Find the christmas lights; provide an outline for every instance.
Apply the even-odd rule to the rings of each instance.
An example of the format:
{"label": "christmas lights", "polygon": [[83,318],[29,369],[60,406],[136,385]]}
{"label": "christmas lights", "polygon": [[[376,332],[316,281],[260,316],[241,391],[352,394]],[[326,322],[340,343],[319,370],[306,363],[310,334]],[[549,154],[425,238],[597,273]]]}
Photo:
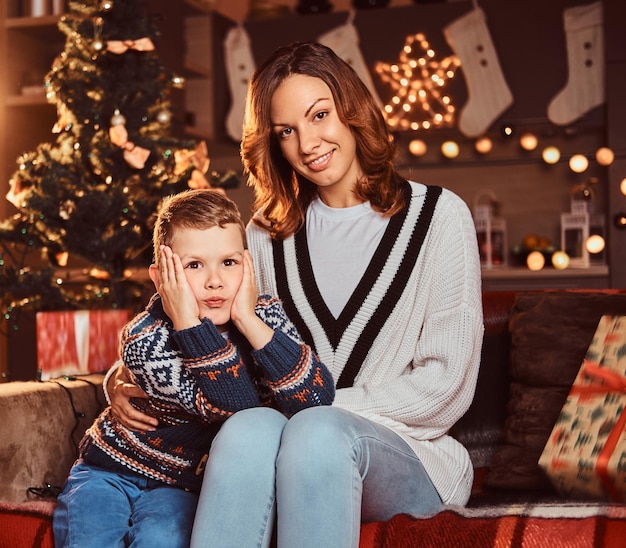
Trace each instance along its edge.
{"label": "christmas lights", "polygon": [[455,108],[449,96],[442,93],[442,89],[449,79],[453,78],[460,64],[458,58],[452,54],[438,62],[435,51],[431,47],[424,34],[418,33],[406,38],[405,44],[400,54],[398,63],[391,64],[380,62],[376,63],[375,70],[383,82],[392,87],[393,95],[383,110],[387,123],[391,129],[408,130],[428,129],[434,127],[452,127],[455,120]]}

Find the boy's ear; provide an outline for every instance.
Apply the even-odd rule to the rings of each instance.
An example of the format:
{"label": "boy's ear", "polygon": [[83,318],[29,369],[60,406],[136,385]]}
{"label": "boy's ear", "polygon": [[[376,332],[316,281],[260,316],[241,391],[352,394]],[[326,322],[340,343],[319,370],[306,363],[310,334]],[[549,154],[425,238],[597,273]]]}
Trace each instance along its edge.
{"label": "boy's ear", "polygon": [[157,290],[158,292],[158,269],[156,265],[155,264],[151,264],[148,269],[148,271],[149,275]]}

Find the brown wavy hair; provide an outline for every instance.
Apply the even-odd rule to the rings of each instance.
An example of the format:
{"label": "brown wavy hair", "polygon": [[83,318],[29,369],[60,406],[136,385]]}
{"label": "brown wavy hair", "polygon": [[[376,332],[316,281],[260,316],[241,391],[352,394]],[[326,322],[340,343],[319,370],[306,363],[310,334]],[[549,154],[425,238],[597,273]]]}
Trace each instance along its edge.
{"label": "brown wavy hair", "polygon": [[374,209],[390,217],[404,206],[403,181],[394,167],[396,144],[386,125],[380,108],[365,85],[354,70],[328,47],[317,43],[297,42],[278,49],[257,69],[251,79],[247,94],[241,146],[241,156],[248,184],[254,188],[255,196],[254,210],[263,214],[254,216],[254,222],[269,231],[272,237],[280,239],[288,237],[303,226],[305,211],[318,190],[315,185],[294,171],[282,154],[277,137],[271,130],[270,110],[272,96],[279,85],[291,74],[300,74],[320,78],[331,90],[340,120],[349,127],[356,140],[356,154],[364,176],[355,183],[354,193],[363,200],[369,201]]}

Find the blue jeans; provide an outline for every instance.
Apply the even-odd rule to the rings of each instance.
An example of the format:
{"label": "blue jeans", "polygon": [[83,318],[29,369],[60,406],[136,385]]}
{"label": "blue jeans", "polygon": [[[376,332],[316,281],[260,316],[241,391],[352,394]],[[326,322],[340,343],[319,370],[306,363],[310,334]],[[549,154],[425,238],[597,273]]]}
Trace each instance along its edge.
{"label": "blue jeans", "polygon": [[213,442],[196,513],[191,542],[191,548],[239,548],[268,547],[275,516],[277,525],[277,546],[287,548],[341,548],[358,547],[361,522],[386,520],[398,513],[429,515],[441,510],[442,502],[422,464],[405,441],[391,430],[345,410],[329,406],[304,409],[288,420],[277,411],[267,408],[256,408],[240,411],[227,420]]}
{"label": "blue jeans", "polygon": [[122,547],[145,548],[188,548],[197,499],[197,494],[178,489],[131,473],[125,475],[90,466],[78,461],[72,468],[63,490],[57,501],[57,505],[53,517],[53,529],[56,548],[70,547],[83,548]]}

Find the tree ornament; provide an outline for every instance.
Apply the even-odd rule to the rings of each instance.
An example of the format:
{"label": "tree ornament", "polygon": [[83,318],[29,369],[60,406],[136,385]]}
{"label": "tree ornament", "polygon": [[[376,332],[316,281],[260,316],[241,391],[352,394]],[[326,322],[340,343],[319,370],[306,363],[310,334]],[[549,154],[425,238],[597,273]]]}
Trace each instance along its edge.
{"label": "tree ornament", "polygon": [[143,37],[135,40],[127,39],[129,40],[109,40],[107,43],[107,50],[115,54],[122,54],[131,49],[142,52],[149,51],[154,51],[155,47],[151,39],[147,37]]}
{"label": "tree ornament", "polygon": [[486,17],[482,8],[476,8],[452,22],[443,29],[446,40],[459,59],[467,83],[469,99],[459,113],[458,128],[466,137],[477,137],[482,135],[489,127],[513,102],[513,97],[502,72],[486,21]]}
{"label": "tree ornament", "polygon": [[104,42],[102,41],[102,37],[103,19],[100,17],[96,17],[93,22],[94,28],[94,39],[92,43],[92,47],[97,53],[101,52],[104,48]]}
{"label": "tree ornament", "polygon": [[590,110],[605,102],[604,73],[604,43],[602,2],[598,1],[592,4],[564,9],[564,26],[566,34],[567,50],[567,57],[569,74],[566,86],[553,98],[548,107],[547,114],[551,122],[558,125],[567,125],[573,122]]}
{"label": "tree ornament", "polygon": [[119,147],[123,150],[123,156],[126,162],[132,167],[136,169],[142,169],[144,166],[150,154],[149,150],[139,146],[136,146],[133,142],[128,140],[128,134],[124,124],[116,124],[111,127],[109,131],[110,139],[113,144]]}
{"label": "tree ornament", "polygon": [[126,119],[121,113],[119,109],[115,109],[114,114],[111,118],[110,122],[111,126],[124,125],[126,124]]}
{"label": "tree ornament", "polygon": [[185,79],[184,77],[179,75],[173,74],[171,77],[171,84],[173,88],[178,89],[184,89],[185,85]]}
{"label": "tree ornament", "polygon": [[66,200],[60,205],[59,210],[59,216],[64,220],[68,220],[76,208],[75,202],[71,200]]}
{"label": "tree ornament", "polygon": [[171,119],[171,112],[166,109],[162,109],[157,115],[157,121],[162,124],[164,125],[169,123]]}

